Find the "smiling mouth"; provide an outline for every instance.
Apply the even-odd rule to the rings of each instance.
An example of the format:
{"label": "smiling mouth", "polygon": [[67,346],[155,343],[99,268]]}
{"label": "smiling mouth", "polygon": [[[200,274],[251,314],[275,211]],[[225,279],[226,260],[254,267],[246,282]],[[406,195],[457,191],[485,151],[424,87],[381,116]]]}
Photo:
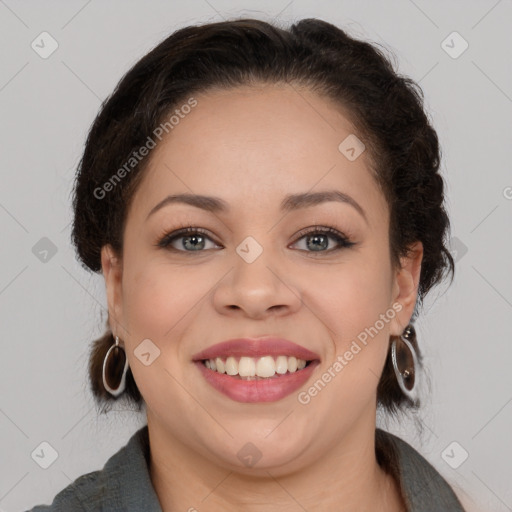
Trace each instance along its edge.
{"label": "smiling mouth", "polygon": [[230,356],[222,358],[218,357],[214,359],[205,359],[201,361],[205,367],[214,372],[228,375],[239,380],[257,380],[277,378],[299,372],[310,364],[312,360],[299,359],[293,356],[280,355],[276,356],[267,355],[260,357],[250,357],[246,356],[238,357]]}

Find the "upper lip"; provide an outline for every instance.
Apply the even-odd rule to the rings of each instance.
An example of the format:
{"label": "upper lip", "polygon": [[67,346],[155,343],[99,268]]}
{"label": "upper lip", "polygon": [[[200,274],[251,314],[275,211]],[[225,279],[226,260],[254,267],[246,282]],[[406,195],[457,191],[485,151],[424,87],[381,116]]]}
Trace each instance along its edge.
{"label": "upper lip", "polygon": [[252,357],[260,357],[268,355],[275,356],[283,355],[287,356],[291,356],[308,361],[319,359],[319,355],[291,341],[281,338],[269,336],[270,337],[248,338],[237,338],[224,341],[209,347],[195,354],[192,358],[195,361],[233,356],[234,357],[241,357],[245,356]]}

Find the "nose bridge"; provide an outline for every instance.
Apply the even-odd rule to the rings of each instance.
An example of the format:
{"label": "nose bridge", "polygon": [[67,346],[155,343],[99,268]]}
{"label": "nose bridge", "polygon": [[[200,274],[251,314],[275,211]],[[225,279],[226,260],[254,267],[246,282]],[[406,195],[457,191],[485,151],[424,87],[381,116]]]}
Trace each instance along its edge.
{"label": "nose bridge", "polygon": [[275,297],[279,287],[279,280],[276,274],[276,269],[280,267],[277,254],[269,241],[272,237],[267,235],[262,241],[263,235],[256,235],[262,242],[261,244],[255,236],[249,235],[237,246],[235,250],[233,275],[232,277],[234,286],[240,291],[245,290],[245,292],[255,296],[262,296],[271,294]]}
{"label": "nose bridge", "polygon": [[300,295],[286,269],[286,263],[281,258],[282,252],[271,245],[272,234],[264,233],[265,234],[245,237],[235,248],[232,261],[232,270],[220,284],[215,293],[215,299],[216,307],[223,309],[243,309],[248,315],[259,316],[271,308],[294,309],[300,304]]}

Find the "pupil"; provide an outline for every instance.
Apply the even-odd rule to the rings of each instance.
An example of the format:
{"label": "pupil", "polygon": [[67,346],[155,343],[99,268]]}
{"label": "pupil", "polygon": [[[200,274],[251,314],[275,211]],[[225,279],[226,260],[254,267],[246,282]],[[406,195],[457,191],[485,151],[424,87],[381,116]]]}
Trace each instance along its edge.
{"label": "pupil", "polygon": [[201,243],[203,237],[201,236],[193,235],[195,236],[189,236],[185,238],[184,237],[183,244],[186,249],[186,245],[187,241],[189,241],[194,240],[194,241],[191,246],[193,248],[197,248]]}
{"label": "pupil", "polygon": [[[324,235],[313,235],[309,237],[309,239],[315,241],[315,243],[317,243],[319,239],[323,239],[324,243],[323,244],[322,243],[320,248],[326,248],[327,246],[325,242],[326,240],[326,236]],[[314,250],[318,250],[316,249],[320,246],[316,245],[313,245]]]}

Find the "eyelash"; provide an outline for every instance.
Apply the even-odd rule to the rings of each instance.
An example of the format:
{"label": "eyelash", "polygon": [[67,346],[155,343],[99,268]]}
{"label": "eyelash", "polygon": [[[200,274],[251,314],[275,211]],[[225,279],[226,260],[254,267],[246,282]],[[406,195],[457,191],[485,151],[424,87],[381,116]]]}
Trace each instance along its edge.
{"label": "eyelash", "polygon": [[[307,235],[318,234],[324,234],[328,235],[338,243],[338,247],[322,251],[304,251],[312,254],[322,254],[335,252],[344,248],[349,248],[355,245],[350,239],[335,229],[330,227],[318,226],[314,226],[300,231],[294,244]],[[203,235],[214,243],[217,243],[211,239],[206,230],[192,226],[185,226],[170,233],[167,233],[157,241],[156,247],[163,248],[177,252],[187,253],[202,252],[206,250],[194,251],[188,251],[176,249],[168,246],[175,240],[180,238],[197,234]]]}

